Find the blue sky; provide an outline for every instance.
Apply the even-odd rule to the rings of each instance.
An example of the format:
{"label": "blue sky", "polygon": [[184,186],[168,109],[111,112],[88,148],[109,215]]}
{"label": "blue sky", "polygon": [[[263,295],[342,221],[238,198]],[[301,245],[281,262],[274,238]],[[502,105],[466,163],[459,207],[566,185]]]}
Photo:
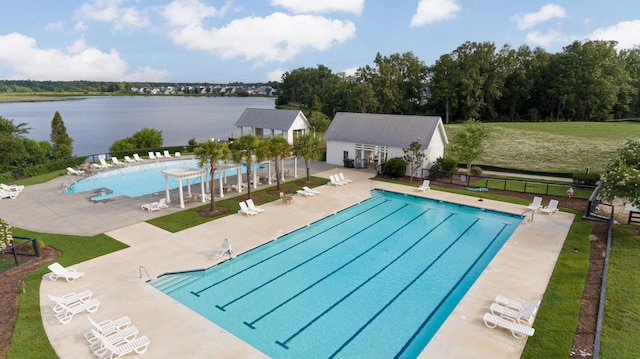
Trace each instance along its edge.
{"label": "blue sky", "polygon": [[506,43],[515,48],[521,45],[540,46],[553,53],[576,40],[596,39],[617,40],[619,49],[640,45],[640,2],[628,0],[515,1],[495,0],[181,0],[70,0],[57,1],[22,0],[3,5],[0,15],[0,79],[184,82],[260,82],[280,79],[283,73],[297,68],[324,65],[336,72],[353,73],[356,68],[371,64],[377,52],[386,55],[411,51],[427,65],[432,65],[441,55],[449,53],[466,41],[491,41],[499,48]]}

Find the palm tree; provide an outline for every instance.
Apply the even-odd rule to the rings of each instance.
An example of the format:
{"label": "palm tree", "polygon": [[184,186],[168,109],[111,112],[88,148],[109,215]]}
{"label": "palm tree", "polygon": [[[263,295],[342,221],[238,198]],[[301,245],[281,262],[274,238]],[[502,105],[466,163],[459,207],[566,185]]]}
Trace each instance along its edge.
{"label": "palm tree", "polygon": [[210,210],[215,212],[215,175],[217,164],[219,160],[227,161],[229,159],[230,151],[226,143],[222,143],[209,141],[194,149],[194,152],[198,160],[198,164],[200,168],[204,168],[204,166],[208,164],[210,172],[210,193],[211,195]]}
{"label": "palm tree", "polygon": [[273,158],[275,163],[276,181],[278,192],[281,188],[281,178],[280,161],[288,156],[291,152],[291,146],[285,138],[281,136],[274,136],[266,139],[265,143],[267,154],[268,156]]}
{"label": "palm tree", "polygon": [[314,136],[310,132],[297,138],[294,145],[294,154],[299,157],[303,157],[305,160],[307,179],[307,181],[310,181],[310,175],[311,159],[315,159],[319,157],[320,153],[320,140]]}
{"label": "palm tree", "polygon": [[253,163],[253,159],[259,162],[266,158],[266,149],[263,141],[259,138],[252,134],[247,134],[242,136],[232,143],[230,147],[233,160],[236,162],[241,163],[243,159],[246,163],[247,168],[246,172],[248,185],[247,184],[248,194],[247,192],[248,198],[251,198],[251,187],[250,182]]}

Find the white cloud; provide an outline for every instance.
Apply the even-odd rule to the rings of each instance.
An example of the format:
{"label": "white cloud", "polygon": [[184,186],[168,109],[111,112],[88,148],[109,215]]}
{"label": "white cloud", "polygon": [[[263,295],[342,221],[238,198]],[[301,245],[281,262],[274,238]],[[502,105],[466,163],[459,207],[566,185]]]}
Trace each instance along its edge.
{"label": "white cloud", "polygon": [[624,21],[609,27],[601,28],[597,29],[586,37],[593,40],[614,40],[618,42],[617,49],[627,49],[631,48],[635,45],[640,45],[640,20],[636,20],[632,21]]}
{"label": "white cloud", "polygon": [[513,21],[517,22],[518,28],[522,30],[532,28],[538,24],[554,18],[562,18],[566,17],[566,12],[564,8],[558,5],[554,4],[547,4],[542,7],[538,12],[532,13],[528,13],[523,16],[519,15],[514,15],[512,18]]}
{"label": "white cloud", "polygon": [[218,12],[215,7],[208,6],[202,3],[198,0],[175,0],[164,7],[161,14],[169,21],[169,25],[176,26],[187,26],[193,24],[201,24],[202,19],[215,16]]}
{"label": "white cloud", "polygon": [[301,0],[271,0],[271,6],[280,6],[294,13],[316,13],[339,12],[343,12],[352,13],[357,15],[361,14],[364,7],[364,0],[323,0],[319,1]]}
{"label": "white cloud", "polygon": [[125,7],[120,5],[127,0],[93,0],[84,4],[76,11],[76,17],[80,19],[87,19],[104,22],[113,22],[113,31],[121,31],[132,30],[149,26],[150,22],[149,18],[134,7]]}
{"label": "white cloud", "polygon": [[61,31],[64,29],[64,25],[63,21],[59,20],[60,21],[53,22],[46,25],[45,28],[48,31]]}
{"label": "white cloud", "polygon": [[66,51],[55,49],[43,49],[39,48],[35,39],[18,33],[12,33],[7,35],[0,35],[0,48],[11,48],[12,51],[0,51],[0,66],[12,69],[14,74],[9,77],[16,79],[49,80],[69,81],[74,80],[107,81],[128,80],[144,76],[145,81],[160,81],[169,76],[166,70],[143,69],[141,73],[127,73],[128,65],[114,48],[107,53],[87,46],[83,39],[77,41],[68,47]]}
{"label": "white cloud", "polygon": [[349,68],[341,70],[340,72],[345,74],[345,76],[355,76],[355,75],[357,71],[360,67],[351,67],[353,68]]}
{"label": "white cloud", "polygon": [[174,43],[189,49],[210,51],[226,59],[241,57],[259,62],[286,61],[291,59],[304,50],[310,48],[320,51],[326,50],[338,43],[342,43],[355,37],[356,27],[351,21],[332,20],[324,17],[312,15],[298,15],[292,16],[282,13],[274,13],[264,17],[249,17],[233,20],[224,27],[218,28],[205,29],[198,23],[172,29],[169,34]]}
{"label": "white cloud", "polygon": [[435,22],[443,20],[455,18],[456,14],[461,10],[462,6],[455,1],[457,0],[420,0],[416,12],[412,18],[410,25],[412,27],[416,27]]}
{"label": "white cloud", "polygon": [[555,43],[566,40],[566,37],[561,33],[552,29],[545,32],[534,31],[527,34],[526,39],[529,43],[539,46],[546,47],[553,43]]}
{"label": "white cloud", "polygon": [[282,76],[285,72],[285,71],[279,68],[269,72],[267,75],[267,80],[270,81],[274,81],[278,82],[282,81]]}

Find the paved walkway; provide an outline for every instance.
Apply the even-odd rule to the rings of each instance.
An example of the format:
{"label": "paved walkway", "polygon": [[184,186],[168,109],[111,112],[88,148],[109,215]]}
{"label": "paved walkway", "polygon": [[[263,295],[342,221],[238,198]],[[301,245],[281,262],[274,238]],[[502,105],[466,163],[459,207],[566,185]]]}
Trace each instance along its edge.
{"label": "paved walkway", "polygon": [[[91,289],[102,304],[99,310],[90,316],[97,321],[128,315],[142,335],[147,335],[151,341],[150,349],[142,356],[150,358],[261,358],[265,355],[157,290],[146,282],[146,275],[139,272],[142,265],[153,278],[165,272],[207,268],[221,260],[213,257],[225,237],[232,237],[235,252],[241,253],[279,236],[367,198],[373,187],[518,214],[522,213],[524,206],[436,191],[418,192],[412,187],[369,180],[371,173],[358,170],[334,169],[324,164],[315,164],[315,175],[326,177],[339,171],[354,179],[354,183],[344,187],[321,186],[321,196],[313,198],[295,198],[292,205],[275,202],[264,205],[265,213],[252,217],[230,216],[173,234],[143,222],[153,216],[139,209],[140,200],[118,200],[96,205],[83,198],[70,197],[59,192],[59,180],[42,185],[28,187],[18,199],[0,202],[0,216],[20,212],[30,218],[20,224],[10,220],[16,226],[55,233],[93,234],[103,232],[131,247],[78,264],[76,268],[87,273],[85,277],[72,284],[44,279],[41,284],[41,303],[43,324],[50,341],[60,358],[90,358],[91,354],[81,334],[90,327],[85,314],[79,314],[68,325],[59,324],[48,307],[45,294],[62,295],[69,292]],[[573,219],[572,214],[560,213],[551,216],[538,214],[533,222],[520,225],[423,351],[421,358],[447,357],[484,358],[519,358],[526,341],[515,340],[506,330],[486,328],[481,319],[496,294],[541,299]]]}

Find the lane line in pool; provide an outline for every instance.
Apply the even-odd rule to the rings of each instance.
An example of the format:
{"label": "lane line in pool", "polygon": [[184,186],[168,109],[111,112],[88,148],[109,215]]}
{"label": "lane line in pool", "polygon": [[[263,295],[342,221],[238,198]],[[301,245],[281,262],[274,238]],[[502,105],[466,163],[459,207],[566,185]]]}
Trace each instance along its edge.
{"label": "lane line in pool", "polygon": [[[381,314],[397,299],[419,279],[436,263],[437,263],[442,256],[447,252],[480,220],[476,219],[453,241],[427,266],[393,297],[381,308],[363,325],[328,358],[333,358],[341,351]],[[410,248],[414,247],[418,242],[423,240],[426,236],[426,235],[410,247]],[[401,255],[402,257],[406,252]]]}
{"label": "lane line in pool", "polygon": [[[283,341],[276,341],[277,344],[289,350],[288,343],[307,329],[318,320],[332,310],[338,305],[380,274],[406,254],[419,243],[436,229],[456,214],[452,213],[444,219],[413,244],[406,249],[383,267],[348,293],[310,321],[289,337]],[[463,233],[466,233],[478,220],[477,218]],[[439,255],[429,267],[440,257]]]}
{"label": "lane line in pool", "polygon": [[346,267],[375,248],[417,219],[423,216],[431,209],[428,209],[419,214],[402,226],[398,228],[387,236],[370,247],[358,255],[334,270],[297,293],[266,312],[251,322],[243,322],[244,324],[253,329],[255,329],[255,324],[269,315],[275,312],[275,311],[323,281]]}
{"label": "lane line in pool", "polygon": [[503,226],[500,230],[489,243],[482,252],[458,280],[454,286],[452,286],[448,293],[444,296],[438,304],[425,319],[411,337],[406,341],[404,345],[401,349],[394,357],[394,359],[398,358],[403,354],[421,331],[449,297],[450,297],[454,290],[457,289],[460,284],[465,278],[482,257],[485,255],[488,250],[495,242],[508,225],[509,224],[503,224]]}
{"label": "lane line in pool", "polygon": [[[386,215],[382,218],[371,225],[363,228],[342,240],[300,263],[294,266],[258,286],[228,302],[222,305],[215,305],[215,307],[225,312],[226,307],[236,302],[267,285],[287,274],[312,261],[315,259],[320,257],[327,252],[345,243],[359,234],[377,225],[386,218],[388,218],[409,205],[405,203],[403,206]],[[425,211],[420,216],[427,212]],[[412,221],[419,217],[419,216],[412,220]]]}
{"label": "lane line in pool", "polygon": [[200,290],[196,291],[191,291],[190,293],[198,297],[199,297],[201,293],[210,289],[226,281],[251,269],[280,255],[322,234],[328,231],[332,230],[341,225],[355,218],[368,212],[389,201],[390,200],[386,199],[380,203],[373,206],[351,216],[333,226],[322,231],[290,247],[286,248],[281,251],[274,254],[273,255],[255,263],[248,267],[232,275],[214,283]]}

